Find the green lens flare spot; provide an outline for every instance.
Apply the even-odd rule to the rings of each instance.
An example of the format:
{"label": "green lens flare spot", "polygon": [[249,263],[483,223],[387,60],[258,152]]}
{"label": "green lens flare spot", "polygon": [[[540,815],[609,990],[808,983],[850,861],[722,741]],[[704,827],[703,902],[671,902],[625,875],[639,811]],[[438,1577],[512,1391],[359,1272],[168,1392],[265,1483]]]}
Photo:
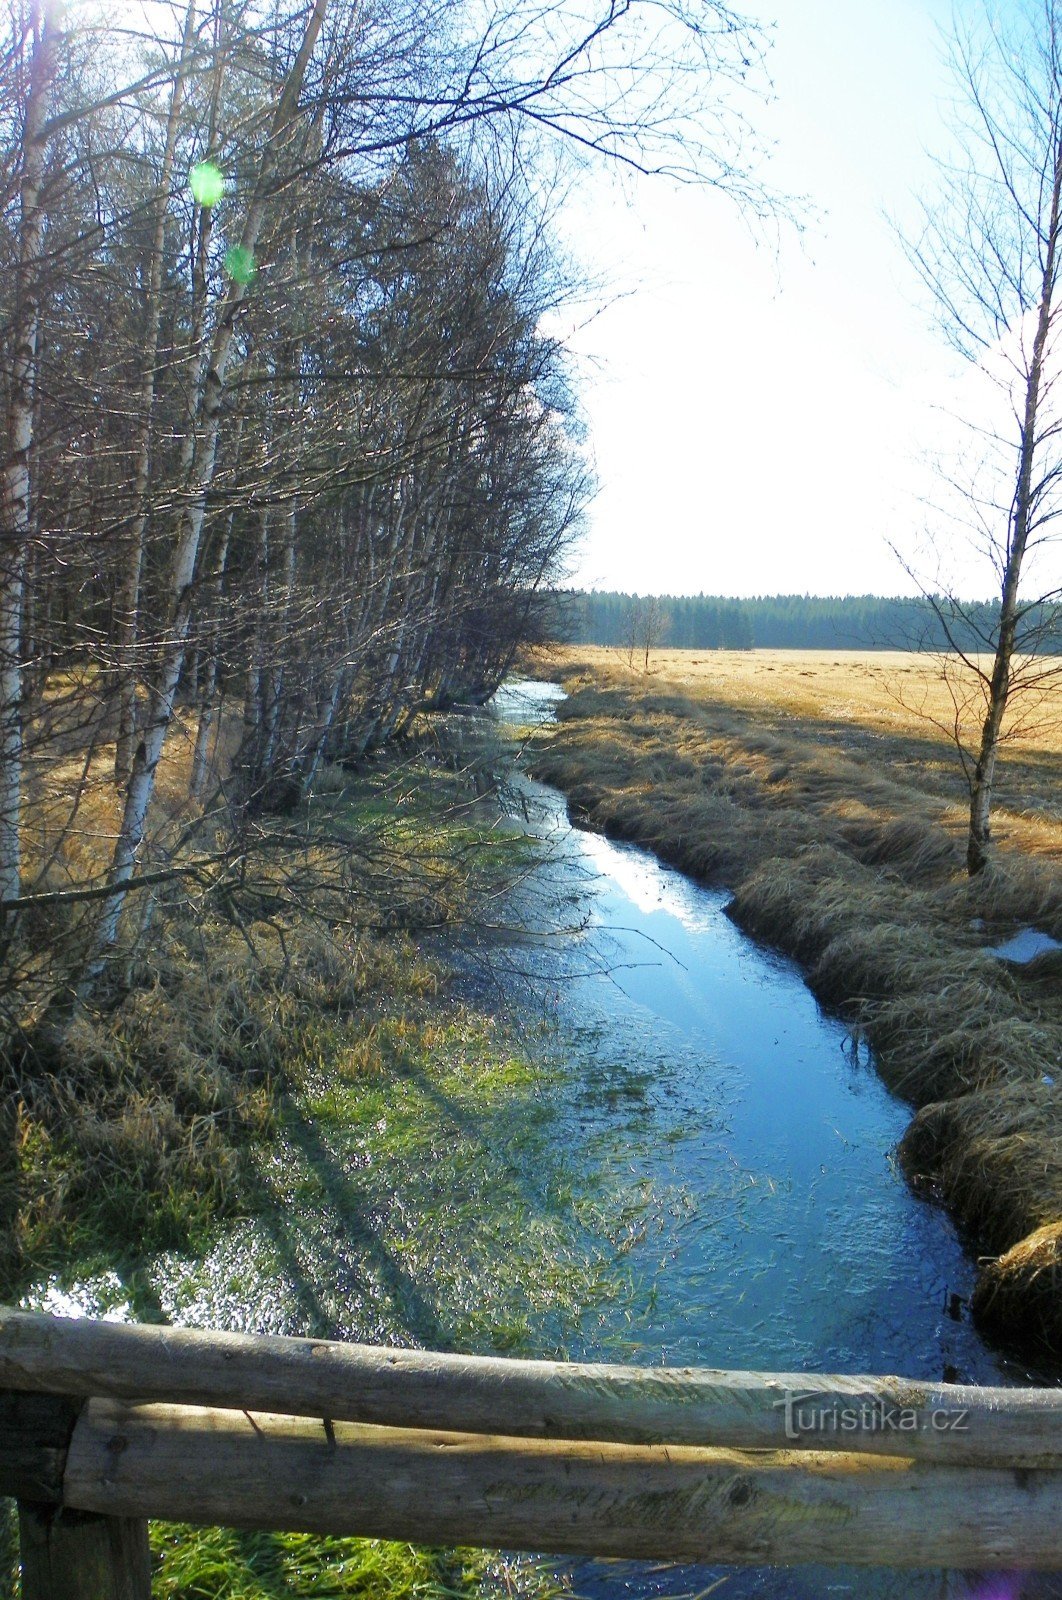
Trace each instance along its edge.
{"label": "green lens flare spot", "polygon": [[227,251],[224,258],[224,267],[229,276],[238,283],[245,284],[250,282],[257,270],[252,251],[244,246],[232,246]]}
{"label": "green lens flare spot", "polygon": [[201,162],[192,168],[189,175],[189,182],[194,199],[201,206],[208,209],[216,205],[223,196],[225,184],[224,179],[219,169],[212,162]]}

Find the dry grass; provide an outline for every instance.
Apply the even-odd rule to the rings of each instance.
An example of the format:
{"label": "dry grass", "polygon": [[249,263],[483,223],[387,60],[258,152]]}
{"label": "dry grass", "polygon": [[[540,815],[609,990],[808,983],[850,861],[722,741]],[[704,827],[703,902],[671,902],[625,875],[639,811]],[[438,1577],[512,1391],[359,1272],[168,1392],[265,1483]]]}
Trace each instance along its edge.
{"label": "dry grass", "polygon": [[1062,1294],[1062,1223],[1047,1224],[1023,1239],[997,1260],[986,1264],[974,1294],[974,1313],[983,1328],[1001,1336],[1018,1321],[1023,1323],[1030,1348],[1040,1351],[1044,1359],[1051,1360],[1057,1349],[1057,1303]]}
{"label": "dry grass", "polygon": [[312,926],[254,924],[239,930],[215,916],[185,916],[167,923],[147,949],[140,979],[110,1010],[80,1013],[59,1037],[34,1038],[21,1049],[11,1043],[0,1057],[0,1284],[5,1299],[15,1299],[30,1278],[76,1265],[83,1272],[97,1260],[141,1260],[162,1248],[196,1249],[222,1219],[240,1213],[249,1200],[248,1161],[276,1129],[278,1095],[331,1057],[337,1031],[369,1032],[380,1004],[413,1003],[434,992],[435,976],[402,939]]}
{"label": "dry grass", "polygon": [[[996,959],[987,948],[1022,925],[1034,925],[1062,940],[1062,718],[1057,707],[1010,747],[1000,767],[995,857],[989,870],[971,882],[964,873],[965,788],[953,745],[913,712],[914,690],[899,704],[890,685],[904,676],[928,704],[934,693],[923,658],[773,652],[656,654],[652,676],[631,673],[610,651],[568,651],[535,663],[536,672],[563,677],[570,696],[535,751],[535,772],[567,791],[573,815],[602,830],[641,842],[678,867],[733,889],[731,913],[744,927],[800,959],[817,994],[843,1011],[874,1046],[882,1075],[920,1111],[902,1151],[909,1170],[945,1200],[976,1247],[1015,1258],[1014,1285],[1032,1284],[1029,1349],[1062,1363],[1062,1298],[1058,1272],[1027,1271],[1029,1257],[1013,1250],[1046,1224],[1062,1223],[1062,984],[1054,957],[1020,970]],[[1010,1268],[996,1263],[990,1324],[996,1332],[1021,1301],[1021,1290],[1000,1288]],[[1021,1339],[1021,1318],[1007,1326]]]}
{"label": "dry grass", "polygon": [[[11,1300],[34,1275],[104,1258],[196,1245],[218,1222],[246,1204],[248,1154],[274,1131],[279,1092],[332,1057],[338,1031],[356,1052],[383,1007],[429,1002],[436,978],[414,949],[410,931],[472,917],[510,867],[520,840],[498,838],[475,808],[474,773],[443,767],[437,751],[411,746],[359,774],[329,772],[321,793],[294,818],[260,818],[234,837],[220,811],[211,819],[184,798],[191,747],[181,723],[166,750],[152,821],[154,846],[163,851],[186,824],[199,824],[192,855],[225,843],[225,854],[197,874],[130,897],[113,957],[91,1006],[71,1013],[64,1002],[94,902],[30,909],[20,917],[17,962],[10,962],[0,1060],[0,1292]],[[106,867],[116,814],[111,745],[93,748],[88,783],[71,828],[63,826],[84,752],[39,780],[23,833],[34,858],[51,857],[43,880],[58,888],[91,880]]]}
{"label": "dry grass", "polygon": [[[965,709],[964,732],[972,733],[981,697],[975,678],[957,662],[944,678],[939,655],[899,651],[759,650],[737,651],[654,650],[650,659],[650,676],[676,686],[691,697],[748,710],[782,711],[799,717],[850,723],[856,728],[924,737],[928,727],[952,730],[957,706]],[[1014,743],[1019,747],[1062,755],[1062,711],[1056,694],[1015,712]],[[555,657],[565,671],[573,662],[585,662],[599,672],[627,671],[624,654],[610,649],[580,646],[557,650]],[[977,663],[986,668],[990,659],[982,656]]]}

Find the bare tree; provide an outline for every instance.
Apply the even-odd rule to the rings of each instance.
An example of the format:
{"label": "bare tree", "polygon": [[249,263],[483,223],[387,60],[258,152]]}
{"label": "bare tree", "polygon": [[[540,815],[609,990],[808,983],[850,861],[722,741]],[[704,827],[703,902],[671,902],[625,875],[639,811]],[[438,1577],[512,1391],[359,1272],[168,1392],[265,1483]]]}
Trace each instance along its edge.
{"label": "bare tree", "polygon": [[651,650],[659,647],[667,633],[670,618],[659,596],[633,596],[628,603],[623,618],[623,645],[629,668],[633,670],[635,657],[641,655],[643,662],[643,672],[649,674]]}
{"label": "bare tree", "polygon": [[[961,155],[940,164],[940,190],[926,206],[924,230],[908,252],[934,298],[942,331],[982,379],[987,405],[965,419],[972,437],[962,467],[944,476],[953,499],[952,523],[994,571],[998,600],[991,623],[933,580],[923,585],[963,671],[951,673],[956,709],[954,732],[970,787],[967,866],[974,876],[989,860],[994,781],[1001,742],[1015,723],[1016,701],[1035,705],[1062,680],[1058,649],[1062,594],[1057,522],[1062,510],[1062,341],[1059,328],[1062,257],[1062,7],[1054,0],[1031,0],[1029,5],[998,18],[987,12],[980,26],[957,35],[952,53],[962,108],[957,144]],[[979,734],[970,740],[964,725],[964,697],[971,682],[977,699]]]}
{"label": "bare tree", "polygon": [[46,214],[41,199],[47,141],[46,129],[56,65],[55,16],[43,0],[35,0],[22,20],[19,73],[22,103],[21,125],[17,137],[18,243],[13,314],[10,332],[11,369],[0,495],[0,538],[3,544],[0,572],[0,903],[18,898],[21,885],[20,829],[22,750],[22,627],[24,571],[32,517],[30,456],[33,443]]}
{"label": "bare tree", "polygon": [[670,618],[659,596],[648,596],[642,603],[641,630],[641,643],[644,660],[644,673],[649,673],[651,651],[660,646],[667,634]]}
{"label": "bare tree", "polygon": [[327,763],[352,763],[430,709],[489,697],[530,631],[588,500],[589,474],[563,349],[542,330],[569,287],[548,246],[541,146],[722,185],[757,212],[770,204],[747,162],[740,96],[758,55],[757,33],[721,0],[507,4],[487,12],[462,0],[371,0],[363,7],[184,0],[110,36],[64,11],[61,29],[48,20],[50,0],[16,0],[0,28],[0,410],[5,416],[0,625],[0,1005],[62,1025],[72,1006],[127,980],[126,950],[182,873],[202,892],[255,850],[282,810],[301,803]]}

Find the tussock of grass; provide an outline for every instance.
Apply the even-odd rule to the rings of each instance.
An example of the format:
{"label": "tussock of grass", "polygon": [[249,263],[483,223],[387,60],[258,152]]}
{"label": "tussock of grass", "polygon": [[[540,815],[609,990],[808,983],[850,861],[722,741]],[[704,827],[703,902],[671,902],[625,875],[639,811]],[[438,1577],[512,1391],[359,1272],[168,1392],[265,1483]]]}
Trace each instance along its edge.
{"label": "tussock of grass", "polygon": [[[1062,830],[1055,819],[1062,771],[1062,726],[1042,729],[1037,743],[1008,753],[998,774],[997,851],[988,870],[971,882],[963,871],[965,815],[954,750],[898,699],[890,711],[882,673],[926,673],[916,657],[880,664],[812,663],[795,684],[796,656],[688,662],[671,652],[663,666],[682,683],[651,682],[605,659],[607,653],[582,651],[535,668],[563,678],[570,697],[558,707],[558,724],[535,741],[534,771],[566,792],[574,820],[650,847],[671,864],[733,890],[730,913],[740,925],[802,961],[816,994],[841,1009],[874,1047],[883,1077],[921,1112],[901,1150],[910,1171],[925,1170],[976,1246],[1004,1253],[1042,1225],[1062,1219],[1062,1130],[1057,1093],[1043,1077],[1062,1079],[1062,985],[1055,957],[1018,969],[993,957],[986,948],[1018,927],[1031,924],[1062,939]],[[995,1332],[1016,1309],[1024,1282],[1036,1283],[1037,1304],[1057,1290],[1057,1275],[1012,1275],[992,1302]],[[1017,1317],[1007,1327],[1020,1343],[1024,1326]]]}
{"label": "tussock of grass", "polygon": [[939,1195],[968,1234],[1001,1255],[983,1262],[974,1297],[974,1310],[983,1328],[998,1337],[1012,1339],[1015,1326],[1021,1327],[1023,1345],[1042,1361],[1058,1364],[1062,1353],[1062,1090],[1041,1079],[1009,1083],[922,1108],[901,1144],[901,1156],[914,1181]]}
{"label": "tussock of grass", "polygon": [[[412,950],[408,931],[458,920],[494,889],[517,844],[494,838],[489,819],[473,810],[468,773],[441,769],[438,760],[412,746],[405,756],[329,782],[295,828],[282,819],[279,840],[252,854],[237,878],[193,899],[182,885],[158,900],[147,938],[139,922],[144,903],[134,897],[101,1003],[60,1029],[46,1024],[7,1038],[0,1055],[0,1292],[13,1299],[30,1279],[101,1254],[107,1260],[169,1248],[192,1248],[218,1220],[241,1214],[244,1154],[275,1132],[276,1093],[330,1050],[329,1019],[357,1017],[433,993],[438,978]],[[100,854],[87,829],[71,836],[51,871],[67,881],[73,854]],[[44,953],[55,929],[36,929],[30,916],[26,936],[39,934]],[[95,857],[81,864],[87,874],[101,865]]]}
{"label": "tussock of grass", "polygon": [[[945,896],[950,892],[956,912],[1002,929],[1018,924],[1031,924],[1062,940],[1062,872],[1052,859],[1039,859],[1010,851],[1000,860],[989,863],[985,871],[973,879],[964,877],[945,889]],[[1062,827],[1056,827],[1051,841],[1057,849]]]}
{"label": "tussock of grass", "polygon": [[982,1327],[1004,1336],[1019,1318],[1024,1324],[1029,1345],[1039,1351],[1043,1360],[1057,1361],[1062,1350],[1062,1318],[1058,1315],[1062,1301],[1062,1222],[1053,1222],[1037,1230],[1012,1247],[996,1260],[986,1264],[975,1290],[974,1311]]}
{"label": "tussock of grass", "polygon": [[437,980],[401,941],[309,927],[299,934],[260,924],[242,932],[209,917],[196,925],[171,926],[150,955],[150,980],[131,990],[109,1011],[83,1014],[44,1048],[10,1049],[0,1061],[6,1126],[0,1170],[0,1205],[5,1221],[1,1262],[4,1295],[12,1299],[31,1278],[99,1257],[114,1260],[168,1248],[193,1249],[219,1220],[240,1214],[246,1203],[242,1181],[245,1153],[269,1139],[276,1130],[276,1094],[321,1054],[321,1036],[331,1015],[355,1015],[386,995],[388,1003],[432,991]]}
{"label": "tussock of grass", "polygon": [[1000,1084],[922,1108],[908,1129],[900,1148],[906,1169],[919,1181],[934,1186],[964,1229],[991,1250],[1002,1251],[1044,1225],[1062,1219],[1062,1096],[1057,1083],[1045,1083],[1042,1078]]}
{"label": "tussock of grass", "polygon": [[902,871],[908,880],[935,879],[943,872],[961,867],[961,848],[956,838],[939,825],[919,818],[878,816],[870,813],[839,818],[839,832],[846,846],[857,860],[868,866],[887,866],[896,871]]}

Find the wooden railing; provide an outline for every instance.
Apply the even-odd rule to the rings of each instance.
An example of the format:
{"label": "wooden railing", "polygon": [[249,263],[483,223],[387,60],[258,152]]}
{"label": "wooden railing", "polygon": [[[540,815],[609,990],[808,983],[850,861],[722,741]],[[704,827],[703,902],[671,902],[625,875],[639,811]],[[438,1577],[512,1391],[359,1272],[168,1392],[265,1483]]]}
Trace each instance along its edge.
{"label": "wooden railing", "polygon": [[0,1491],[18,1499],[25,1600],[144,1600],[150,1590],[146,1519],[374,1536],[431,1544],[749,1564],[840,1563],[915,1567],[1062,1568],[1062,1389],[995,1389],[927,1384],[886,1377],[826,1377],[528,1361],[369,1347],[326,1341],[193,1331],[0,1311]]}

